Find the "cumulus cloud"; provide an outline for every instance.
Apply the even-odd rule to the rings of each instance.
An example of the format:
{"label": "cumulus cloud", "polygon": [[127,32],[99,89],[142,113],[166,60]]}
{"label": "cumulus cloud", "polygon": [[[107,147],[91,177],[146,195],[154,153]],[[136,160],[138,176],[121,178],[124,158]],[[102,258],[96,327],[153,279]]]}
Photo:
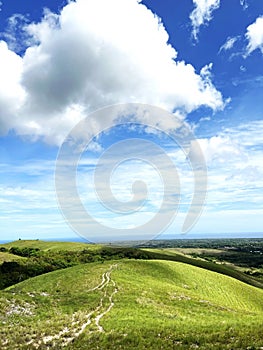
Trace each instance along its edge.
{"label": "cumulus cloud", "polygon": [[[60,144],[67,132],[80,120],[92,111],[111,104],[130,102],[138,102],[161,106],[170,111],[180,110],[182,115],[204,105],[216,110],[224,107],[221,93],[213,86],[210,72],[213,66],[207,65],[198,74],[193,66],[177,59],[177,52],[168,42],[169,37],[160,19],[137,0],[78,0],[74,2],[70,2],[62,9],[60,14],[54,14],[46,10],[40,23],[32,23],[25,25],[23,29],[29,36],[28,47],[23,55],[19,56],[2,41],[0,60],[1,79],[0,84],[0,126],[2,132],[13,128],[19,135],[30,135],[36,138],[41,137],[49,143]],[[210,18],[210,13],[218,4],[214,1],[207,4],[204,18]]]}
{"label": "cumulus cloud", "polygon": [[193,0],[193,2],[195,6],[195,8],[190,15],[190,18],[192,23],[193,29],[192,33],[195,40],[197,40],[197,38],[199,31],[200,26],[204,25],[210,21],[212,20],[212,13],[217,9],[220,7],[220,0]]}
{"label": "cumulus cloud", "polygon": [[247,27],[246,37],[248,41],[248,44],[246,50],[246,56],[250,55],[254,50],[259,49],[260,49],[263,55],[263,16],[261,16],[256,19],[256,21]]}
{"label": "cumulus cloud", "polygon": [[9,50],[7,45],[4,41],[0,41],[0,74],[1,78],[0,83],[0,133],[4,133],[14,126],[16,122],[16,116],[20,109],[23,103],[25,95],[24,89],[21,86],[20,81],[22,74],[23,66],[23,62],[22,58],[13,52]]}

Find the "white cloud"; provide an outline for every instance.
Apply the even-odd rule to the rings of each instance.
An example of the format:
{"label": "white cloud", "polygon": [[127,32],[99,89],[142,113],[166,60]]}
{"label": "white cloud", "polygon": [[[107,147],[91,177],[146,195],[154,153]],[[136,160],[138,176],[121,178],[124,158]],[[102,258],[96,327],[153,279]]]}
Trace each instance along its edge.
{"label": "white cloud", "polygon": [[192,34],[196,41],[197,39],[197,34],[198,36],[200,26],[201,26],[207,23],[212,20],[212,15],[213,11],[214,11],[220,7],[220,0],[193,0],[194,6],[195,4],[195,8],[193,11],[190,15],[191,22],[192,22],[193,30]]}
{"label": "white cloud", "polygon": [[0,190],[0,212],[1,230],[0,239],[17,239],[21,236],[30,238],[35,237],[35,238],[55,237],[60,235],[64,237],[71,234],[59,211],[54,190],[54,180],[53,176],[54,166],[54,162],[40,160],[38,161],[31,161],[21,165],[12,163],[2,165],[1,173],[4,173],[8,178],[8,184],[1,183]]}
{"label": "white cloud", "polygon": [[224,167],[226,165],[233,169],[238,167],[239,169],[249,167],[250,168],[261,167],[263,172],[262,158],[263,154],[263,136],[262,132],[263,124],[262,120],[251,121],[249,124],[246,123],[238,125],[234,127],[225,127],[217,136],[213,136],[210,138],[201,138],[191,144],[190,156],[195,157],[195,142],[198,142],[206,159],[207,165],[216,169],[220,169],[220,165]]}
{"label": "white cloud", "polygon": [[[207,209],[210,211],[216,211],[220,212],[223,209],[237,209],[242,211],[245,207],[247,212],[257,209],[262,205],[263,197],[263,166],[262,162],[263,156],[263,136],[261,131],[263,125],[263,121],[253,121],[248,124],[242,124],[235,127],[227,128],[218,135],[210,138],[203,139],[199,139],[198,142],[206,159],[208,170],[208,186]],[[189,156],[196,161],[195,144],[193,143]]]}
{"label": "white cloud", "polygon": [[240,67],[240,71],[242,72],[246,72],[247,68],[246,70],[246,66],[245,68],[242,64]]}
{"label": "white cloud", "polygon": [[256,21],[247,27],[246,37],[248,41],[248,44],[246,49],[246,53],[245,57],[252,53],[255,49],[260,49],[263,55],[263,16],[261,16],[256,19]]}
{"label": "white cloud", "polygon": [[239,39],[238,35],[237,37],[228,37],[225,43],[220,47],[219,52],[223,51],[222,50],[226,51],[232,49],[234,45],[237,41]]}
{"label": "white cloud", "polygon": [[247,9],[249,5],[248,6],[247,0],[240,0],[240,4],[243,8],[245,11]]}
{"label": "white cloud", "polygon": [[[244,151],[240,145],[229,137],[227,136],[214,136],[209,139],[199,139],[198,142],[206,159],[207,165],[209,166],[213,166],[221,164],[225,164],[234,163],[241,160],[242,161],[246,159]],[[194,152],[194,148],[192,148],[191,152]]]}
{"label": "white cloud", "polygon": [[[257,231],[262,221],[262,212],[257,208],[261,208],[263,200],[263,136],[262,132],[263,121],[255,121],[247,124],[227,128],[218,135],[198,140],[207,162],[208,168],[208,189],[206,205],[206,210],[193,232],[197,231],[202,225],[204,233],[210,227],[213,232],[221,227],[223,233],[227,231],[234,225],[237,232],[243,229],[249,231],[249,224]],[[1,173],[9,174],[8,186],[2,184],[0,190],[1,221],[4,233],[15,232],[27,234],[31,232],[45,236],[46,232],[50,232],[51,238],[55,231],[64,234],[69,230],[58,212],[54,189],[53,170],[55,162],[39,160],[20,165],[8,164],[0,166]],[[135,180],[142,180],[146,182],[148,189],[148,196],[146,204],[136,216],[126,216],[110,215],[95,201],[98,201],[94,188],[93,172],[101,155],[97,153],[96,158],[84,157],[80,159],[77,182],[80,195],[87,210],[103,223],[113,227],[128,227],[136,222],[141,223],[150,218],[159,210],[163,192],[162,180],[156,170],[147,163],[141,162],[139,166],[137,161],[131,157],[131,161],[121,164],[111,176],[111,188],[115,197],[121,200],[130,200],[132,187]],[[186,161],[184,151],[167,147],[167,154],[174,162],[180,181],[181,194],[179,211],[175,224],[169,228],[169,232],[178,232],[189,206],[194,189],[193,174],[190,164]],[[241,226],[234,220],[239,215],[253,221]],[[152,154],[151,149],[146,149],[147,154]],[[235,212],[236,216],[231,217],[231,212]],[[21,174],[27,177],[21,180]],[[159,155],[154,153],[156,159]],[[171,201],[177,199],[171,197]]]}
{"label": "white cloud", "polygon": [[[222,96],[213,86],[210,74],[211,66],[206,66],[199,75],[191,64],[176,60],[177,52],[168,43],[168,35],[160,19],[136,0],[77,0],[66,5],[58,16],[47,11],[39,24],[32,23],[24,28],[31,37],[30,45],[22,57],[9,50],[5,43],[1,43],[0,68],[1,73],[0,90],[0,126],[2,133],[13,128],[19,135],[29,135],[33,138],[42,137],[47,143],[60,144],[67,132],[80,120],[92,111],[110,104],[130,102],[137,102],[157,105],[172,111],[179,109],[185,114],[203,105],[209,106],[214,110],[223,108]],[[218,5],[214,0],[207,5],[204,18],[210,18],[210,12]]]}
{"label": "white cloud", "polygon": [[22,77],[23,62],[22,58],[13,52],[8,49],[7,45],[4,41],[0,41],[0,74],[1,78],[0,83],[0,133],[5,133],[9,129],[13,127],[16,123],[16,117],[21,107],[25,97],[25,93],[20,83],[21,75]]}
{"label": "white cloud", "polygon": [[256,120],[254,121],[250,121],[248,124],[246,123],[241,124],[235,127],[226,127],[224,130],[224,134],[226,134],[232,139],[238,140],[239,143],[248,149],[253,150],[252,156],[257,148],[262,149],[263,149],[263,135],[262,131],[263,125],[263,120]]}

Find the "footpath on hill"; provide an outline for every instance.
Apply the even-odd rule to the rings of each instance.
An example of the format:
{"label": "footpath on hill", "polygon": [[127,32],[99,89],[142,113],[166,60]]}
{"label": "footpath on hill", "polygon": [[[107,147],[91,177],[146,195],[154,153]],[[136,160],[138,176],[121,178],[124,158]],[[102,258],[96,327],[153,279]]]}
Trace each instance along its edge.
{"label": "footpath on hill", "polygon": [[103,273],[101,281],[98,285],[86,291],[88,293],[95,291],[101,291],[102,295],[98,306],[92,311],[88,313],[83,317],[79,318],[77,313],[72,315],[72,322],[59,332],[54,335],[46,335],[40,340],[36,343],[34,343],[34,339],[30,340],[26,345],[33,345],[36,349],[42,345],[50,346],[55,347],[57,342],[61,346],[66,346],[80,336],[84,331],[88,331],[88,333],[99,332],[104,332],[104,330],[100,323],[101,319],[111,310],[114,305],[113,297],[118,291],[115,281],[111,277],[111,273],[113,269],[117,268],[117,264],[115,264],[110,266],[109,270]]}

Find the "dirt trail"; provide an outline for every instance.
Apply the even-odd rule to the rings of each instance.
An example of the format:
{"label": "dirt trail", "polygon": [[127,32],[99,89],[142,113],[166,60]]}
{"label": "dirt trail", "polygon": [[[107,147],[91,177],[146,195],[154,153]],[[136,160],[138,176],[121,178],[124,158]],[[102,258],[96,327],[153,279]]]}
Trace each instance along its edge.
{"label": "dirt trail", "polygon": [[116,284],[113,280],[112,283],[114,287],[114,290],[111,295],[110,295],[108,299],[109,299],[110,303],[109,307],[103,312],[98,314],[95,318],[95,323],[98,328],[99,331],[102,332],[104,331],[103,327],[99,324],[100,319],[108,313],[114,305],[113,299],[114,293],[115,295],[118,291],[117,287],[116,289]]}
{"label": "dirt trail", "polygon": [[[96,309],[81,317],[81,320],[79,320],[80,316],[78,313],[73,314],[72,320],[70,324],[58,333],[54,335],[50,336],[47,335],[42,338],[42,341],[35,343],[32,340],[26,344],[28,345],[32,344],[36,349],[42,344],[46,344],[47,348],[52,348],[58,343],[62,346],[66,346],[75,339],[86,330],[87,326],[88,327],[87,331],[90,333],[97,332],[104,332],[103,328],[100,324],[100,320],[111,310],[114,305],[113,297],[118,291],[116,284],[111,278],[111,273],[113,269],[117,267],[117,263],[113,265],[111,265],[109,270],[103,273],[101,281],[98,285],[93,288],[89,289],[87,292],[97,291],[95,290],[103,291],[99,304]],[[113,291],[108,287],[113,286]]]}

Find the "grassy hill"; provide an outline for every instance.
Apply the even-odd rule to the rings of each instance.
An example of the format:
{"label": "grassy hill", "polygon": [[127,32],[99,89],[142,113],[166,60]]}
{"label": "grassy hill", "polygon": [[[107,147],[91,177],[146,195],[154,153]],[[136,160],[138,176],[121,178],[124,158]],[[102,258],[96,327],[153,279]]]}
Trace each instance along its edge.
{"label": "grassy hill", "polygon": [[152,254],[155,259],[167,260],[176,261],[188,264],[206,269],[212,271],[225,275],[229,276],[241,281],[249,284],[256,287],[263,289],[263,281],[256,279],[252,276],[250,276],[237,269],[234,265],[230,266],[231,265],[221,264],[220,262],[214,263],[216,262],[207,261],[201,258],[194,258],[177,251],[168,249],[142,249],[145,251]]}
{"label": "grassy hill", "polygon": [[152,260],[118,260],[80,265],[56,271],[29,279],[0,292],[0,320],[1,326],[0,349],[63,349],[132,349],[260,349],[263,345],[263,290],[246,284],[231,277],[179,262]]}
{"label": "grassy hill", "polygon": [[31,240],[18,240],[16,241],[15,241],[3,244],[0,244],[0,248],[2,247],[7,248],[7,249],[12,247],[25,248],[35,248],[39,249],[43,251],[76,251],[87,248],[92,249],[97,249],[101,247],[101,245],[96,244],[90,244],[74,242],[59,242],[53,241]]}

